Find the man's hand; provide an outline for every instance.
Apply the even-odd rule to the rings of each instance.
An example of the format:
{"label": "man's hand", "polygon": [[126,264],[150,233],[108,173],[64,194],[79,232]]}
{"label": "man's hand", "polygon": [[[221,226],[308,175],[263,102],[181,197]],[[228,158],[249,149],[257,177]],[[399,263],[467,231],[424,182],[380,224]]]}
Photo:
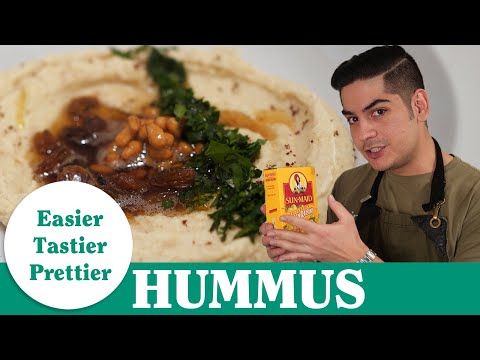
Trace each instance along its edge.
{"label": "man's hand", "polygon": [[[330,224],[317,224],[299,217],[291,216],[282,216],[281,220],[295,226],[303,231],[303,233],[284,230],[276,230],[271,227],[263,226],[263,230],[267,230],[263,237],[262,242],[271,246],[269,256],[279,253],[275,257],[276,261],[314,261],[339,262],[344,261],[353,262],[363,257],[368,250],[368,248],[361,240],[353,217],[345,207],[330,195],[328,199],[329,206],[339,219],[336,223]],[[279,248],[286,252],[281,255]],[[274,253],[272,249],[276,249]]]}
{"label": "man's hand", "polygon": [[[263,223],[260,227],[260,232],[262,235],[262,244],[266,247],[268,256],[274,261],[278,261],[278,257],[287,253],[288,252],[284,249],[270,245],[270,241],[274,240],[274,238],[266,235],[269,231],[274,229],[273,225],[269,223]],[[265,213],[265,205],[262,205],[261,210],[264,215]]]}

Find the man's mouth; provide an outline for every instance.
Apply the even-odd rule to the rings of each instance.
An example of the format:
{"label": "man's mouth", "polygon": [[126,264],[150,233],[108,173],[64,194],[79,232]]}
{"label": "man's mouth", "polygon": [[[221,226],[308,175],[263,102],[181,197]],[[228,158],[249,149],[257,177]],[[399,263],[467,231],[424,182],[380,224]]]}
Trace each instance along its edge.
{"label": "man's mouth", "polygon": [[376,146],[374,147],[370,147],[370,148],[365,150],[365,153],[368,159],[377,159],[384,155],[384,150],[386,146]]}

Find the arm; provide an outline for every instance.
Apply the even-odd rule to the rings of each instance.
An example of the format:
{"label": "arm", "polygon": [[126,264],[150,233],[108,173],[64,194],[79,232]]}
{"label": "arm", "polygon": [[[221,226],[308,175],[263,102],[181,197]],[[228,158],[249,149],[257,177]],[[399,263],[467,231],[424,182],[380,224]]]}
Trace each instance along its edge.
{"label": "arm", "polygon": [[459,238],[457,240],[457,244],[455,253],[451,261],[458,262],[480,262],[480,183],[477,183],[472,190],[473,195],[471,196],[470,200]]}

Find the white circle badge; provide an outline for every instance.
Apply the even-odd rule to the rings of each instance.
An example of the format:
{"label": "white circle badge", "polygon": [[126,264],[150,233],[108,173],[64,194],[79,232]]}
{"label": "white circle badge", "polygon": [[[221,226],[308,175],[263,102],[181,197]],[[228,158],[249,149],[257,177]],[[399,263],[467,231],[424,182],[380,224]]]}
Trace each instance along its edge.
{"label": "white circle badge", "polygon": [[111,197],[101,190],[88,184],[74,181],[62,181],[43,186],[31,193],[17,206],[7,225],[4,242],[4,252],[8,268],[15,281],[22,290],[33,299],[45,305],[60,309],[79,309],[95,304],[104,299],[116,289],[126,275],[132,256],[132,234],[127,218],[120,207]]}

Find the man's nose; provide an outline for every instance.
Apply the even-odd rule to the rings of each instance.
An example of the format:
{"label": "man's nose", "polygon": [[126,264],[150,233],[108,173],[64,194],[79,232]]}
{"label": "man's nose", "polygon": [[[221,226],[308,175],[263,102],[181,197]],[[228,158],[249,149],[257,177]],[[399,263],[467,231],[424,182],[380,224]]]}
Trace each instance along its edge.
{"label": "man's nose", "polygon": [[377,132],[375,128],[373,123],[367,119],[359,119],[358,123],[358,127],[359,133],[358,131],[359,138],[361,141],[365,141],[371,138],[373,138],[377,136]]}

